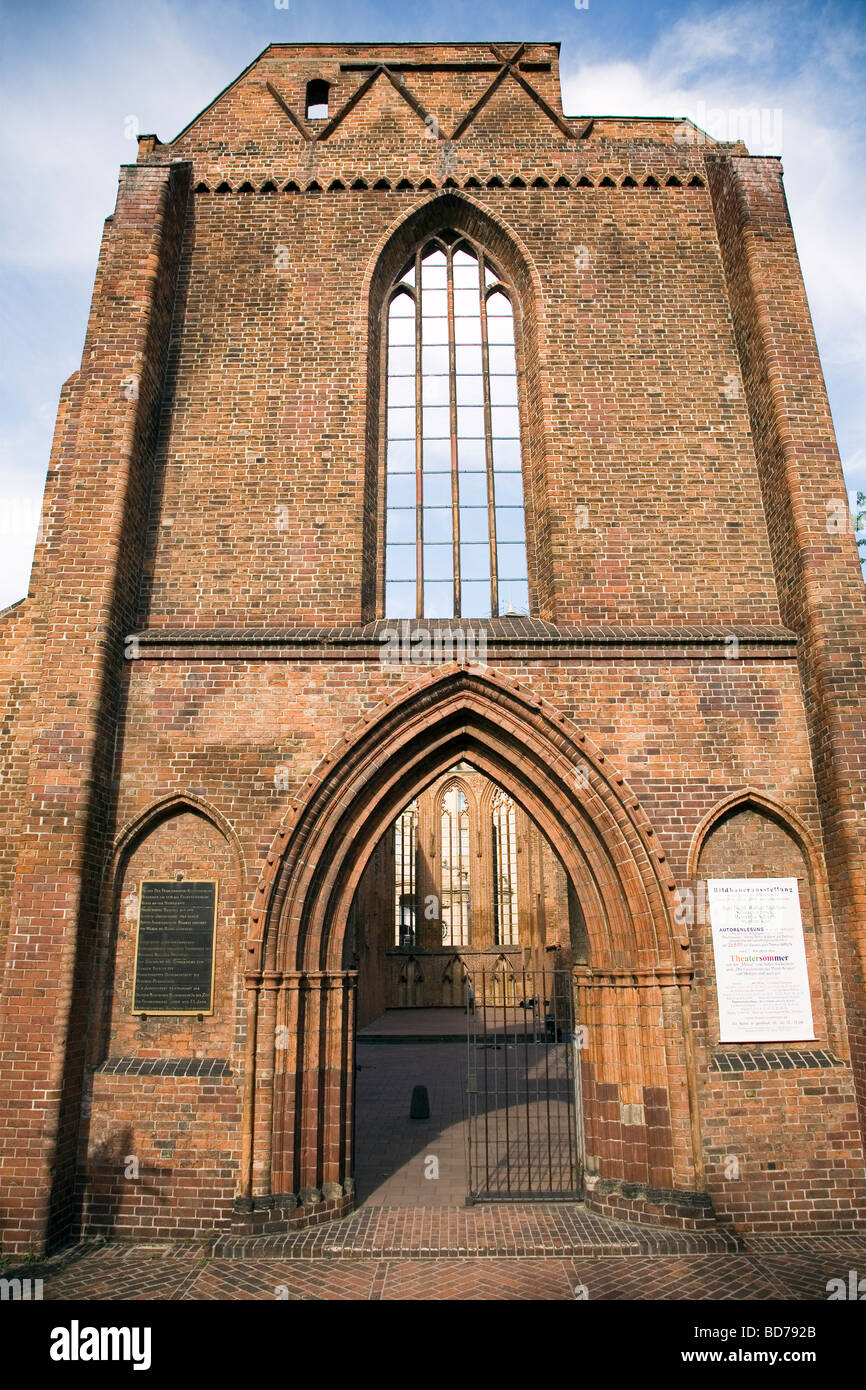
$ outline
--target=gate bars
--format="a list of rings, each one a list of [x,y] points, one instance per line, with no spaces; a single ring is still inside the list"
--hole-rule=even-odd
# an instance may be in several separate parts
[[[578,1033],[575,1028],[572,978],[569,971],[545,970],[479,972],[471,983],[467,1008],[468,1200],[581,1199],[583,1185],[583,1135]]]

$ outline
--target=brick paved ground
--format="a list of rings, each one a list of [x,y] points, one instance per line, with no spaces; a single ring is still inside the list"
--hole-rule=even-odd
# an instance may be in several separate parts
[[[287,1260],[263,1258],[222,1260],[194,1256],[128,1255],[120,1260],[102,1251],[81,1252],[56,1273],[43,1269],[46,1300],[308,1300],[574,1300],[580,1296],[597,1301],[638,1300],[726,1300],[775,1301],[825,1300],[828,1279],[848,1276],[850,1267],[863,1268],[866,1244],[857,1251],[807,1252],[767,1258],[756,1252],[733,1255],[634,1256],[566,1258],[360,1259]]]
[[[384,1221],[363,1212],[327,1229],[331,1243],[299,1236],[237,1243],[234,1255],[231,1242],[143,1246],[139,1244],[80,1245],[18,1273],[43,1279],[45,1300],[461,1300],[730,1301],[826,1301],[828,1279],[848,1277],[849,1269],[866,1269],[866,1236],[754,1238],[740,1251],[700,1253],[700,1242],[710,1238],[643,1231],[587,1216],[577,1208],[544,1209],[513,1207],[480,1209],[474,1212],[430,1211],[408,1239],[413,1213],[397,1212]],[[491,1239],[490,1254],[458,1257],[443,1253],[460,1218],[474,1218],[477,1229],[502,1242],[498,1250],[515,1252],[546,1244],[549,1254],[497,1253]],[[393,1230],[400,1225],[404,1255],[381,1237],[383,1228]],[[615,1248],[614,1237],[620,1239],[619,1253],[598,1253]]]
[[[446,1039],[455,1038],[465,1042],[467,1037],[467,1016],[464,1008],[409,1008],[391,1008],[358,1031],[359,1040],[386,1039],[392,1042],[409,1039]],[[486,1010],[479,1005],[472,1022],[472,1033],[506,1033],[520,1037],[532,1030],[531,1015],[519,1007],[489,1006]]]
[[[355,1176],[359,1200],[382,1205],[461,1205],[466,1197],[465,1071],[466,1043],[372,1044],[359,1041],[357,1051],[356,1156]],[[430,1120],[413,1120],[408,1117],[412,1091],[414,1085],[427,1085],[430,1104]],[[431,1155],[438,1163],[438,1177],[424,1177],[433,1167],[424,1161]]]
[[[418,1008],[389,1009],[358,1031],[358,1040],[373,1039],[399,1040],[409,1038],[454,1038],[465,1041],[467,1034],[467,1022],[465,1009],[460,1008]],[[508,1010],[508,1022],[514,1025],[518,1010]]]
[[[343,1220],[277,1237],[215,1237],[208,1241],[142,1244],[85,1242],[19,1274],[43,1278],[46,1300],[573,1300],[584,1295],[590,1300],[825,1300],[827,1280],[847,1276],[851,1267],[866,1272],[866,1234],[817,1237],[765,1237],[739,1241],[729,1232],[689,1233],[613,1222],[571,1203],[504,1203],[466,1207],[465,1042],[358,1042],[358,1211]],[[431,1114],[428,1121],[409,1120],[409,1103],[415,1083],[428,1086]],[[423,1011],[416,1011],[405,1036],[425,1036]],[[425,1179],[425,1157],[433,1152],[439,1160],[439,1179]],[[378,1035],[398,1032],[390,1016]]]
[[[621,1223],[587,1211],[582,1205],[567,1203],[495,1203],[472,1207],[420,1206],[376,1206],[371,1203],[344,1220],[301,1230],[288,1235],[238,1238],[218,1237],[210,1248],[216,1258],[292,1257],[310,1259],[353,1256],[390,1257],[514,1257],[691,1254],[727,1253],[739,1249],[738,1239],[726,1230],[695,1233]]]

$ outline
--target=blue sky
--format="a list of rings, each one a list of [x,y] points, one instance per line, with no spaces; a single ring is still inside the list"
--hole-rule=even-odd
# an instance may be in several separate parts
[[[782,154],[787,191],[849,489],[866,488],[866,187],[866,3],[862,0],[772,0],[648,3],[644,0],[591,0],[581,10],[570,0],[440,6],[419,0],[349,3],[267,0],[47,0],[38,4],[0,2],[0,169],[5,195],[0,213],[0,315],[2,319],[3,369],[0,373],[0,608],[26,592],[60,385],[79,364],[103,220],[113,209],[118,166],[136,158],[132,127],[170,139],[271,41],[560,40],[565,113],[688,115],[723,138],[743,137],[753,153]]]

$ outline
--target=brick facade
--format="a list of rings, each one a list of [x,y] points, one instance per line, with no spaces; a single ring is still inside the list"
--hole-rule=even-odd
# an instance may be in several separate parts
[[[464,757],[518,800],[571,879],[588,945],[574,965],[576,997],[590,1036],[584,1067],[588,1203],[611,1216],[766,1231],[848,1229],[863,1223],[866,1106],[864,596],[853,537],[827,520],[845,490],[778,165],[669,121],[562,116],[556,45],[471,45],[271,46],[170,145],[142,136],[138,164],[122,168],[116,209],[106,223],[81,368],[63,387],[29,597],[3,615],[0,845],[2,1249],[54,1242],[79,1229],[128,1237],[282,1228],[331,1216],[353,1203],[351,1132],[356,976],[345,943],[353,899],[377,844],[407,801]],[[473,236],[514,286],[532,616],[488,620],[485,661],[383,661],[381,321],[384,288],[424,236],[448,228]],[[816,1038],[775,1047],[719,1045],[712,950],[706,918],[677,906],[707,878],[785,875],[799,879]],[[198,1019],[132,1015],[133,905],[142,878],[218,879],[214,1013]],[[328,119],[305,121],[306,82],[330,82]]]

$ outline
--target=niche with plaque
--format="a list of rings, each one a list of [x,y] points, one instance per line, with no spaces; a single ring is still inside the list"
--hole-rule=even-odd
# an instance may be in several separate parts
[[[797,878],[708,879],[708,901],[714,953],[719,1014],[719,1038],[721,1042],[768,1042],[813,1040],[815,1036]]]
[[[132,1012],[142,1014],[211,1014],[213,1009],[214,975],[214,945],[217,903],[217,882],[209,880],[167,880],[147,879],[140,882],[140,890]]]

